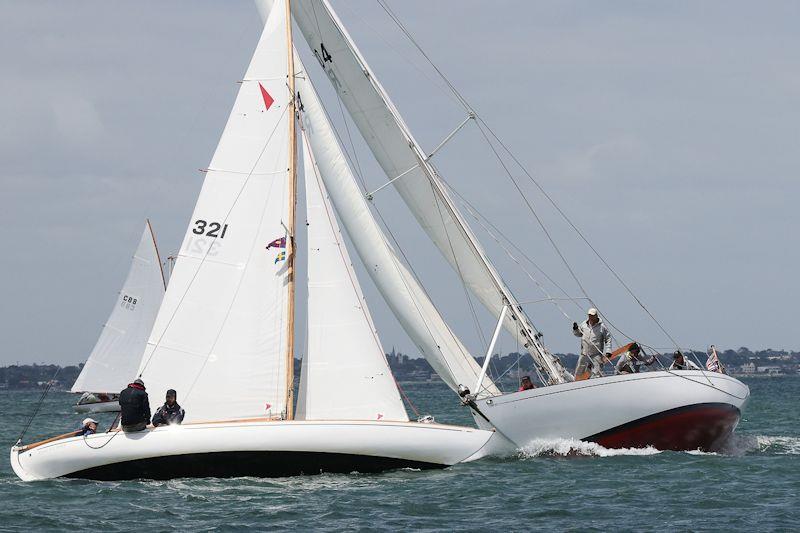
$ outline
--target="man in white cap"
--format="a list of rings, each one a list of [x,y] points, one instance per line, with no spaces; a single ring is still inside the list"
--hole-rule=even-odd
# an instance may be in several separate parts
[[[588,319],[580,324],[573,322],[573,334],[581,339],[581,351],[575,374],[576,380],[586,379],[591,372],[591,377],[603,376],[602,367],[604,363],[611,354],[611,335],[600,319],[597,309],[591,308],[587,311]]]
[[[86,436],[94,434],[97,430],[98,422],[91,418],[85,418],[82,422],[82,428],[77,432],[77,436]]]

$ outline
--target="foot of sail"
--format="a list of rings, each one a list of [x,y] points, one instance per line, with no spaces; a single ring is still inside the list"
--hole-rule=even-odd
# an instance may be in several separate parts
[[[705,403],[686,406],[662,412],[627,423],[591,436],[583,440],[597,443],[607,448],[638,448],[650,446],[660,450],[673,450],[677,451],[692,450],[715,451],[734,430],[740,418],[740,410],[733,405],[721,403]]]

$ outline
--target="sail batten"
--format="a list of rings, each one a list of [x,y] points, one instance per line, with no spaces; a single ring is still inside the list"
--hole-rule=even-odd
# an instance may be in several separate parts
[[[504,326],[521,344],[531,349],[531,353],[553,382],[561,382],[568,378],[558,362],[546,352],[539,342],[534,327],[498,274],[477,239],[449,196],[433,166],[333,10],[327,0],[296,0],[293,5],[293,16],[305,38],[387,177],[392,178],[406,172],[403,177],[391,182],[425,231],[471,292],[497,318],[505,305],[511,310]]]

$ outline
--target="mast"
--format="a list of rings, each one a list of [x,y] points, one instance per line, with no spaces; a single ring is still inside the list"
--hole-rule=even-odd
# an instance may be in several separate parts
[[[149,218],[146,219],[146,224],[153,242],[153,245],[155,250],[161,276],[164,288],[166,290],[167,283],[163,267],[158,249],[156,240],[154,232],[151,224]]]
[[[286,28],[288,69],[287,80],[290,96],[288,114],[289,123],[288,162],[289,197],[287,230],[288,234],[287,245],[288,314],[287,327],[286,382],[286,419],[291,421],[294,417],[293,407],[294,357],[294,327],[295,305],[295,277],[294,273],[295,251],[296,187],[297,186],[296,165],[295,96],[295,77],[292,29],[291,0],[286,0],[285,4],[286,14]]]

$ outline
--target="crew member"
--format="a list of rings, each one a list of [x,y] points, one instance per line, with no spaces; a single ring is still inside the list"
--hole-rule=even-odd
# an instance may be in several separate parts
[[[680,351],[676,351],[673,355],[673,362],[669,368],[669,370],[700,370],[700,368],[693,362],[685,357]]]
[[[636,373],[640,372],[640,368],[643,364],[649,366],[655,363],[655,357],[646,358],[643,353],[640,347],[637,343],[632,343],[627,351],[621,355],[619,360],[616,365],[616,371],[621,374]]]
[[[519,391],[530,390],[536,388],[532,381],[530,377],[526,375],[521,378],[520,386],[518,390]]]
[[[166,394],[166,400],[164,405],[159,408],[153,416],[152,421],[153,426],[179,424],[181,424],[185,415],[184,411],[176,401],[176,391],[173,389],[169,389]]]
[[[573,334],[581,339],[581,352],[575,372],[576,379],[585,379],[584,377],[590,370],[592,378],[602,376],[602,367],[605,361],[611,354],[611,336],[608,330],[600,320],[597,309],[591,307],[587,312],[587,320],[580,324],[573,322]]]
[[[148,395],[142,379],[137,379],[131,383],[120,393],[119,402],[121,410],[121,423],[123,431],[128,432],[132,432],[141,431],[145,429],[150,419],[151,414]]]

